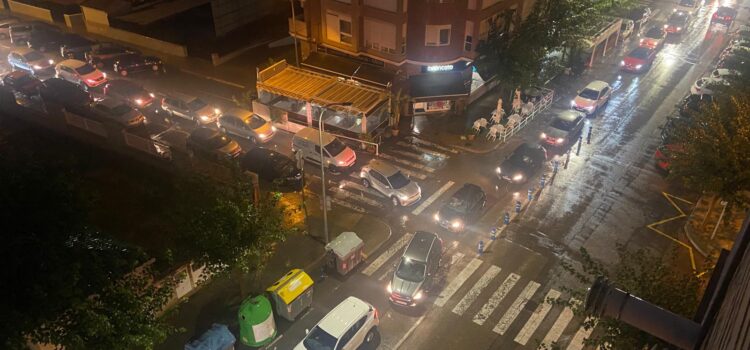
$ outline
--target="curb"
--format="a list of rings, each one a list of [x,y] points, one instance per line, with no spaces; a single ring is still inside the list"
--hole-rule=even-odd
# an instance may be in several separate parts
[[[688,227],[690,227],[689,220],[688,221],[683,227],[683,231],[688,240],[693,247],[694,248],[705,258],[709,256],[700,245],[696,243],[696,241],[693,237],[692,230],[693,229]]]

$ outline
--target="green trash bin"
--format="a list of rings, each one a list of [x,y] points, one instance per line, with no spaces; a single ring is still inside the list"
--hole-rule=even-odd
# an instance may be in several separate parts
[[[238,312],[238,316],[240,328],[240,341],[247,346],[256,347],[265,345],[273,341],[277,334],[277,332],[271,304],[267,297],[260,295],[255,297],[249,297],[243,301]]]

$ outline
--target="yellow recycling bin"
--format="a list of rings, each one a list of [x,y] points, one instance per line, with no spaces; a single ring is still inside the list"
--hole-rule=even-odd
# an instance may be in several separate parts
[[[311,305],[312,301],[313,285],[313,281],[308,274],[301,269],[293,269],[272,285],[266,290],[269,294],[272,300],[278,315],[290,321],[294,321],[299,314]]]

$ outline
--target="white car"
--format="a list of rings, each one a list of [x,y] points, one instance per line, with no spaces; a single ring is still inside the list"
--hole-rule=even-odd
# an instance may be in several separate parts
[[[586,86],[583,90],[579,91],[578,95],[571,101],[571,108],[584,112],[588,115],[595,114],[600,108],[608,103],[612,90],[611,86],[607,83],[603,81],[593,81]]]
[[[355,297],[350,296],[328,313],[318,324],[308,331],[304,339],[293,350],[356,350],[364,343],[369,343],[374,339],[379,323],[378,311],[371,305]]]
[[[390,198],[394,206],[408,206],[415,203],[421,199],[421,189],[419,185],[404,174],[398,169],[389,164],[373,158],[367,165],[362,167],[360,174],[362,185],[367,188],[373,188],[387,197]]]
[[[714,92],[711,85],[723,85],[727,86],[730,84],[727,80],[720,78],[704,77],[699,79],[692,85],[690,90],[691,94],[696,95],[712,95]]]
[[[57,64],[55,68],[56,77],[60,78],[79,85],[85,88],[91,88],[99,86],[107,82],[107,78],[105,73],[85,62],[73,59],[67,59]]]

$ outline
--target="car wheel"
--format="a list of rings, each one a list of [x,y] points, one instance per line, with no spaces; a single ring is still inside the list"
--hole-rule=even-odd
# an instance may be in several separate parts
[[[369,180],[368,180],[365,178],[363,178],[361,182],[362,182],[362,185],[366,188],[370,188],[370,184]]]
[[[397,197],[396,196],[392,196],[391,198],[392,202],[393,205],[397,207],[401,205],[401,204]]]
[[[127,70],[121,69],[119,72],[119,73],[122,77],[126,77],[128,74]]]
[[[371,343],[374,338],[375,334],[375,328],[373,327],[367,334],[365,338],[365,342],[367,343]]]

